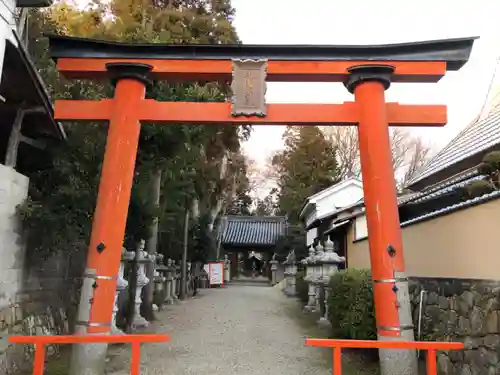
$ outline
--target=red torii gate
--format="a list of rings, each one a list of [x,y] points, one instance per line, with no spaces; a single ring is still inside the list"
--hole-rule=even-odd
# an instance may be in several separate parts
[[[460,69],[468,60],[475,37],[471,38],[376,46],[212,45],[165,45],[153,44],[131,45],[66,37],[54,36],[50,38],[51,53],[61,73],[69,79],[111,79],[115,85],[115,98],[96,101],[56,100],[55,117],[59,120],[109,120],[109,130],[90,242],[87,267],[81,302],[79,323],[89,333],[100,334],[109,332],[117,276],[133,177],[141,121],[161,123],[225,124],[358,125],[365,202],[367,215],[371,265],[373,278],[377,329],[380,340],[397,341],[413,339],[413,328],[407,295],[408,286],[406,277],[388,130],[388,126],[441,126],[447,124],[446,107],[438,105],[402,105],[385,102],[384,92],[392,82],[437,82],[447,71]],[[233,82],[234,103],[201,103],[159,102],[145,98],[145,91],[150,79],[174,81],[206,81]],[[341,104],[264,104],[265,82],[342,82],[355,97],[355,101]],[[382,363],[402,360],[405,354],[384,352]]]

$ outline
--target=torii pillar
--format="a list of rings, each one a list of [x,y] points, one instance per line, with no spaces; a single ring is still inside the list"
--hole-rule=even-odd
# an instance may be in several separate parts
[[[317,125],[358,125],[361,161],[368,228],[378,339],[389,341],[414,340],[409,301],[408,282],[406,278],[388,126],[442,126],[447,122],[445,106],[405,105],[385,102],[384,92],[392,82],[437,82],[449,70],[458,70],[468,61],[474,38],[469,38],[380,46],[260,46],[230,45],[130,45],[64,37],[51,37],[51,54],[57,61],[58,68],[67,78],[86,79],[111,78],[115,84],[115,98],[96,101],[56,101],[55,115],[58,120],[109,121],[108,136],[91,236],[87,266],[79,312],[78,333],[109,333],[116,280],[118,272],[141,121],[168,124],[215,124],[242,125],[246,124]],[[145,98],[145,88],[149,79],[233,82],[233,103],[158,102]],[[355,101],[341,104],[265,104],[265,86],[268,81],[283,82],[342,82],[355,97]],[[380,352],[382,375],[413,375],[417,369],[415,351],[384,349]],[[101,347],[80,351],[80,374],[100,374],[99,366],[105,354]]]
[[[358,128],[360,155],[370,255],[378,340],[395,340],[414,341],[414,335],[409,293],[408,279],[405,274],[405,266],[398,208],[396,183],[394,175],[385,101],[385,90],[389,88],[394,67],[388,65],[360,65],[349,68],[351,74],[345,85],[349,92],[355,94],[355,100],[358,105],[359,121]],[[410,374],[417,369],[416,356],[414,352],[409,350],[379,349],[381,373],[385,375]]]
[[[117,250],[122,248],[133,181],[140,130],[140,119],[137,115],[136,107],[139,101],[145,98],[146,87],[150,82],[147,76],[152,69],[151,65],[136,63],[117,63],[105,64],[115,89],[113,104],[109,109],[109,125],[95,212],[93,218],[91,235],[75,330],[75,334],[108,334],[110,330],[110,318],[109,313],[113,308],[116,289],[117,271],[116,267],[121,262],[121,252]],[[72,357],[70,373],[90,375],[103,374],[106,354],[106,344],[77,344]]]

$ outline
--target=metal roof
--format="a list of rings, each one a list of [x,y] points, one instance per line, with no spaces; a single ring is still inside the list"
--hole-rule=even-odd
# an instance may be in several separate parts
[[[279,237],[286,233],[287,222],[286,217],[280,216],[258,217],[260,216],[226,216],[222,218],[222,236],[221,245],[238,246],[275,246]]]
[[[496,105],[487,116],[481,119],[477,119],[469,125],[462,131],[444,148],[429,161],[424,168],[421,173],[411,180],[407,186],[411,186],[459,162],[488,150],[500,144],[500,105]]]

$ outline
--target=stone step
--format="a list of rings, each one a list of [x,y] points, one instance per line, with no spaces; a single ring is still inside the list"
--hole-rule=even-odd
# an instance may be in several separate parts
[[[229,285],[241,285],[260,286],[271,286],[269,279],[265,278],[253,278],[255,279],[245,277],[241,277],[241,278],[232,279],[231,281],[226,284]]]

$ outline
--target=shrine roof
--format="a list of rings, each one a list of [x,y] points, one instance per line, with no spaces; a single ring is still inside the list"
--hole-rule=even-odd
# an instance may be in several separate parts
[[[221,239],[221,244],[226,246],[245,247],[270,247],[275,246],[279,238],[286,233],[287,223],[286,217],[282,216],[225,216],[222,218]]]
[[[447,63],[447,70],[458,70],[468,61],[474,40],[479,37],[473,37],[391,44],[375,45],[256,45],[234,44],[213,44],[209,45],[197,44],[138,44],[122,43],[63,36],[50,36],[50,45],[51,55],[54,60],[61,58],[158,59],[209,60],[252,59],[263,59],[287,61],[442,61]]]

